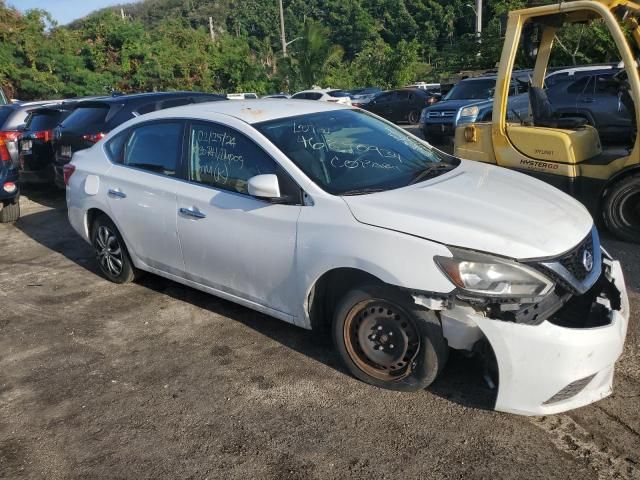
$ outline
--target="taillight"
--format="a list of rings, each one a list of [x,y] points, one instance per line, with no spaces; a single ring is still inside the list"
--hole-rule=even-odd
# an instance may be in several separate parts
[[[39,131],[35,132],[32,134],[34,138],[42,140],[45,142],[50,142],[53,138],[53,130],[47,130],[43,131]]]
[[[3,162],[11,162],[11,157],[7,146],[7,142],[16,142],[22,133],[18,131],[0,131],[0,160]]]
[[[7,163],[11,161],[11,158],[7,147],[4,139],[0,137],[0,160],[3,162]]]
[[[66,187],[69,183],[70,177],[72,176],[76,169],[75,165],[74,165],[70,163],[69,164],[65,164],[63,168],[63,173],[64,183]]]
[[[94,134],[86,134],[82,136],[83,139],[92,143],[96,143],[102,139],[106,136],[106,133],[96,133]]]

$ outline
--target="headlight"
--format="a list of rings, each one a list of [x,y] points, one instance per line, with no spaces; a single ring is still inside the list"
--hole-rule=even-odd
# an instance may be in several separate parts
[[[435,256],[434,260],[446,276],[457,286],[465,291],[483,295],[506,298],[537,297],[543,296],[550,292],[554,286],[553,282],[542,274],[533,269],[518,263],[489,255],[449,247],[454,257]]]
[[[422,123],[426,123],[427,113],[428,113],[426,108],[424,108],[421,112],[421,114],[419,122]]]
[[[478,115],[479,111],[479,107],[477,106],[469,106],[471,107],[466,107],[461,110],[460,117],[474,117]]]

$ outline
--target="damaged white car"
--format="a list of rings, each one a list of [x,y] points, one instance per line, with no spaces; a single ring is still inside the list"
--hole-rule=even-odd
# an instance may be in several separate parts
[[[133,280],[141,271],[148,271],[219,296],[308,329],[331,329],[338,353],[351,373],[361,380],[387,389],[420,390],[431,384],[445,366],[450,347],[483,357],[489,382],[497,384],[496,410],[524,414],[551,414],[591,403],[611,394],[614,364],[622,352],[630,310],[620,265],[602,249],[591,216],[576,200],[541,182],[515,172],[450,157],[395,126],[364,111],[322,102],[255,100],[251,102],[219,102],[174,108],[138,117],[116,129],[90,149],[76,153],[65,171],[69,220],[78,233],[94,246],[101,270],[110,280],[121,283]]]

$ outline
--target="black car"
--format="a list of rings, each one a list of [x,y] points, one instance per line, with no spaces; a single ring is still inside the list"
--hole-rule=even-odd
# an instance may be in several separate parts
[[[439,98],[430,92],[422,89],[414,88],[405,88],[383,92],[361,107],[392,122],[401,122],[405,121],[411,124],[418,123],[422,109],[436,102]]]
[[[53,140],[55,128],[73,111],[79,100],[68,100],[58,104],[51,104],[34,108],[30,110],[18,142],[20,163],[20,181],[32,183],[52,182],[54,178],[53,160],[54,156],[54,145]]]
[[[194,92],[164,92],[160,93],[145,93],[96,98],[79,102],[70,114],[54,132],[54,166],[55,182],[60,188],[64,188],[64,177],[63,168],[71,159],[74,152],[90,147],[104,137],[109,131],[134,117],[155,111],[189,104],[213,101],[228,100],[223,95]]]
[[[0,223],[17,221],[20,214],[19,198],[20,194],[19,175],[19,153],[18,142],[29,111],[33,108],[44,104],[44,102],[31,102],[20,104],[12,104],[0,106]]]

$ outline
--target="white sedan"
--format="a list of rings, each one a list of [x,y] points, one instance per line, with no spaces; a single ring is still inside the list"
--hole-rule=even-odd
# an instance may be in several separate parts
[[[255,100],[208,103],[168,109],[139,117],[120,126],[93,147],[76,153],[65,171],[70,224],[94,248],[102,274],[118,284],[131,281],[144,270],[221,297],[308,329],[331,330],[337,352],[348,370],[359,379],[384,388],[408,391],[426,388],[444,368],[450,347],[481,357],[488,384],[497,384],[496,409],[521,414],[551,414],[591,403],[611,393],[614,364],[622,351],[630,310],[620,265],[602,250],[591,217],[577,201],[541,182],[508,170],[450,157],[401,129],[365,111],[323,102],[283,100]]]
[[[291,98],[297,100],[311,100],[322,101],[347,105],[351,107],[351,98],[348,92],[336,89],[313,89],[309,90],[306,90],[295,93]]]

